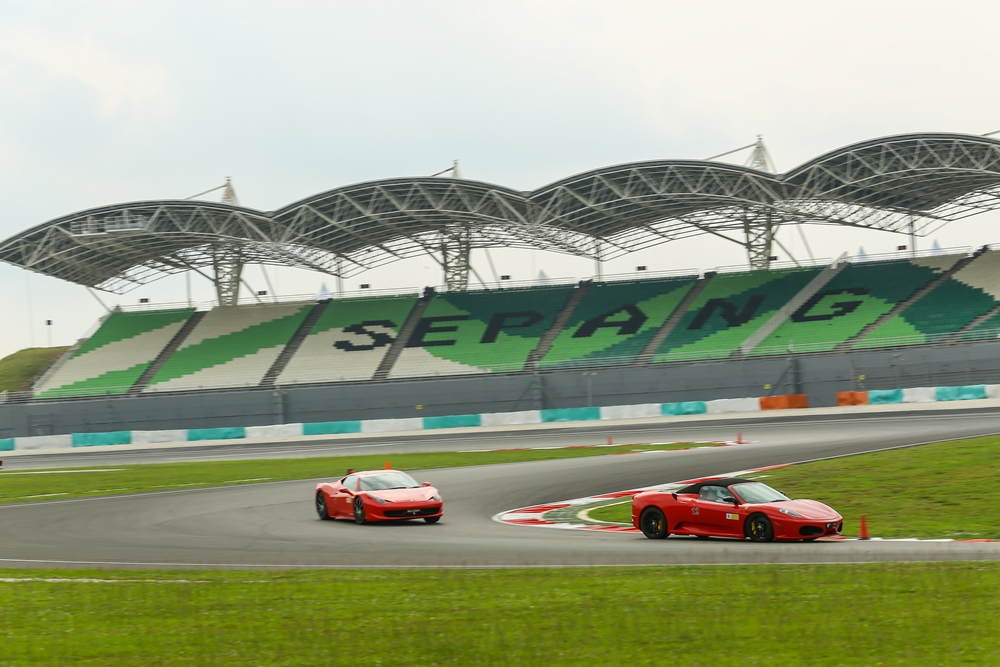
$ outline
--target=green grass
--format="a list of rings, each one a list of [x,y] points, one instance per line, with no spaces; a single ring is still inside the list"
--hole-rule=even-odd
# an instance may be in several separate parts
[[[606,505],[592,510],[588,513],[589,517],[596,520],[601,521],[623,523],[631,523],[631,496],[615,503]]]
[[[49,347],[47,348],[28,348],[14,353],[0,360],[0,391],[7,391],[16,392],[28,390],[36,378],[41,376],[69,347]]]
[[[177,463],[65,469],[61,471],[0,471],[0,503],[19,502],[193,488],[258,482],[340,477],[349,468],[360,470],[382,468],[387,460],[397,469],[413,470],[598,456],[638,451],[667,450],[715,445],[707,444],[659,444],[585,448],[508,450],[477,452],[448,452],[368,455],[291,459]]]
[[[673,567],[458,571],[142,572],[86,572],[0,571],[2,577],[99,579],[91,582],[42,581],[0,582],[0,667],[251,665],[312,666],[318,665],[397,666],[482,665],[682,665],[699,666],[968,665],[1000,664],[1000,563],[870,564],[866,565]]]
[[[751,475],[795,498],[810,498],[830,505],[845,518],[845,536],[857,536],[860,516],[865,514],[871,536],[894,538],[1000,539],[1000,484],[1000,437],[985,437],[946,442],[791,466]],[[588,515],[596,520],[631,523],[631,505],[626,503],[594,509]]]

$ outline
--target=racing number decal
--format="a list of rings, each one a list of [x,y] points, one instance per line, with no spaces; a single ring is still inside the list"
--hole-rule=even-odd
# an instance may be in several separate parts
[[[726,518],[730,520],[739,520],[739,514],[733,513],[726,513]]]

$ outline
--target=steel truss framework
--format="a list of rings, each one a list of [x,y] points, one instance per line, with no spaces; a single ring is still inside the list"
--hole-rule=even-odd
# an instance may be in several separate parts
[[[443,266],[449,288],[464,288],[468,281],[470,252],[475,248],[514,247],[554,251],[601,260],[695,235],[710,234],[745,246],[752,267],[766,268],[774,236],[784,223],[832,224],[922,235],[944,223],[1000,207],[1000,141],[984,137],[950,134],[911,134],[872,140],[833,151],[780,175],[718,162],[677,160],[642,162],[608,167],[573,176],[528,193],[486,183],[446,178],[400,178],[340,187],[269,213],[227,204],[191,201],[156,201],[114,205],[80,212],[39,225],[0,243],[0,260],[79,284],[119,293],[174,272],[213,270],[221,301],[234,299],[241,265],[252,263],[292,266],[347,277],[383,264],[428,253]]]

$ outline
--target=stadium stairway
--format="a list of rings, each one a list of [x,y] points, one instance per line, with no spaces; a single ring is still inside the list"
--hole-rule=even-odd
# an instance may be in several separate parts
[[[592,281],[581,281],[576,289],[569,294],[562,308],[556,315],[551,326],[542,336],[537,347],[531,353],[525,363],[524,370],[529,371],[536,369],[539,361],[548,353],[557,337],[563,330],[567,322],[589,290]]]
[[[257,386],[315,304],[294,303],[290,304],[268,304],[235,307],[231,306],[218,307],[208,312],[145,387],[143,394],[204,389]]]
[[[976,259],[977,255],[959,258],[949,267],[941,271],[937,277],[932,279],[923,286],[917,289],[907,298],[899,302],[890,310],[865,327],[853,337],[843,342],[834,349],[837,351],[852,349],[861,349],[891,345],[899,325],[905,323],[901,318],[904,312],[939,290],[951,292],[948,283],[950,278],[965,268]],[[953,302],[951,306],[958,306]],[[952,298],[958,295],[951,294]]]
[[[265,388],[273,387],[276,379],[280,376],[307,336],[312,330],[330,303],[329,298],[317,303],[308,314],[281,353],[261,380],[260,387]]]
[[[715,272],[707,272],[698,279],[682,300],[656,333],[646,344],[637,357],[634,366],[645,366],[651,362],[656,351],[671,333],[694,302],[716,274]]]
[[[783,306],[763,325],[746,339],[737,352],[734,352],[734,357],[746,356],[790,317],[794,313],[812,298],[845,268],[847,253],[845,252],[812,280],[797,294]]]
[[[433,290],[428,290],[422,297],[417,300],[406,319],[397,337],[374,373],[374,380],[386,380],[389,374],[426,311],[430,302],[434,297]]]
[[[399,332],[417,303],[416,294],[331,300],[318,316],[312,327],[302,326],[300,331],[308,331],[275,380],[277,386],[316,383],[367,381],[372,379],[391,348],[400,337]]]
[[[159,371],[170,357],[186,339],[190,333],[206,315],[207,311],[197,311],[188,319],[167,345],[128,391],[128,396],[137,396],[143,391],[150,381]]]
[[[37,383],[36,398],[53,398],[126,394],[194,312],[193,308],[171,310],[127,312],[115,311],[105,318],[97,330],[53,373],[43,382]]]

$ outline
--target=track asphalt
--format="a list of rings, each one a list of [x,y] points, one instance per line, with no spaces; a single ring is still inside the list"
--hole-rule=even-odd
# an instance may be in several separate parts
[[[617,443],[732,440],[738,430],[751,444],[660,453],[584,458],[416,472],[415,477],[441,488],[445,501],[445,518],[433,527],[420,522],[362,526],[346,521],[319,522],[312,507],[314,480],[0,506],[0,567],[248,568],[319,567],[475,567],[907,561],[1000,559],[1000,543],[922,542],[897,541],[763,544],[725,540],[701,541],[677,538],[654,542],[636,534],[546,530],[501,524],[491,518],[509,509],[738,470],[941,440],[1000,432],[1000,407],[772,416],[745,421],[738,417],[695,422],[651,421],[483,432],[245,444],[213,447],[50,453],[4,458],[4,470],[76,465],[97,466],[163,461],[334,455],[360,452],[435,451],[603,444],[610,433]]]

